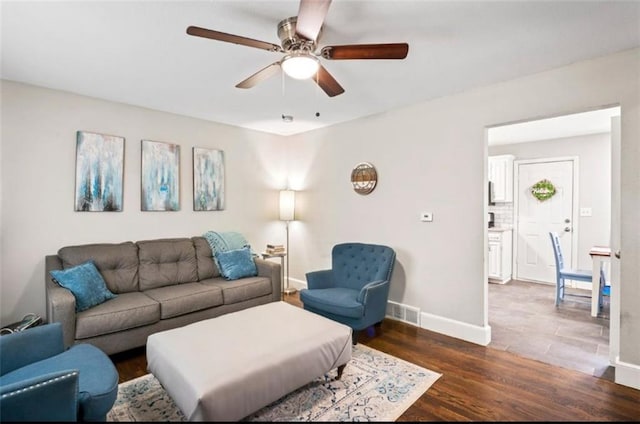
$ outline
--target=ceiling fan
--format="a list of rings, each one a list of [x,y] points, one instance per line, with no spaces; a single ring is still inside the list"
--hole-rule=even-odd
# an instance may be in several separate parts
[[[238,88],[250,88],[274,75],[281,69],[289,76],[299,79],[312,78],[328,96],[333,97],[344,92],[344,89],[324,67],[320,62],[319,57],[329,60],[376,59],[405,59],[408,52],[408,43],[364,44],[325,46],[317,53],[318,41],[331,0],[300,0],[298,15],[282,20],[277,27],[277,34],[281,41],[280,45],[190,25],[186,32],[190,35],[252,47],[285,54],[281,59],[265,67],[237,84]]]

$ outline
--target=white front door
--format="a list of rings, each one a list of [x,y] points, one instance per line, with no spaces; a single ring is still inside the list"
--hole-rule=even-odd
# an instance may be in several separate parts
[[[555,261],[549,232],[554,231],[559,234],[564,261],[566,266],[572,265],[573,228],[573,195],[574,160],[528,161],[516,162],[517,172],[517,214],[516,219],[517,231],[516,278],[522,280],[545,282],[555,284]],[[555,188],[556,192],[550,199],[540,201],[530,192],[533,185],[544,179],[549,180]]]

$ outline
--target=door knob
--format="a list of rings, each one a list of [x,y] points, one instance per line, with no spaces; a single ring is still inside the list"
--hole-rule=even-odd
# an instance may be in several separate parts
[[[616,254],[614,254],[617,259],[621,259],[620,258],[621,255],[620,250],[619,250],[614,253]]]
[[[565,233],[566,232],[570,232],[571,230],[571,228],[567,226],[567,227],[564,228]]]
[[[563,221],[566,223],[570,223],[570,219],[568,218],[567,218]]]

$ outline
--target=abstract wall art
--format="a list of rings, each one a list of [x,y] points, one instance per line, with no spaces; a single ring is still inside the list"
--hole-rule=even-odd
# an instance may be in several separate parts
[[[146,140],[142,140],[141,147],[141,211],[180,211],[179,186],[179,178],[180,146],[176,144]]]
[[[193,207],[194,211],[208,211],[223,210],[225,206],[225,188],[224,152],[220,150],[193,147],[193,173],[194,203]]]
[[[123,203],[123,191],[124,137],[81,131],[77,131],[76,142],[76,164],[75,211],[122,211]]]

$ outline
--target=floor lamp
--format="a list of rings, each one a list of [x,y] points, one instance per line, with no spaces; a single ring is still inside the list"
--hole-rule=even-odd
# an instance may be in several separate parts
[[[289,222],[295,220],[295,191],[287,189],[280,191],[280,200],[279,204],[280,220],[285,221],[286,223],[286,285],[284,291],[285,294],[291,294],[296,292],[296,289],[289,286]]]

